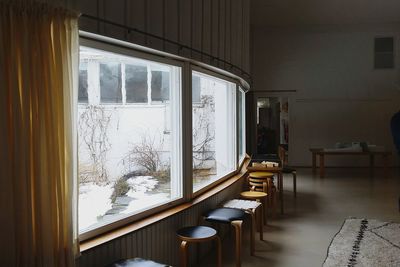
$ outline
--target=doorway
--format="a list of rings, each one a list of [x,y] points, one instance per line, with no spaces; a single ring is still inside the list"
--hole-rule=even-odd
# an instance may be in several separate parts
[[[289,148],[289,104],[288,97],[258,97],[257,100],[257,148],[257,154],[272,154],[279,155],[282,160],[287,163]]]

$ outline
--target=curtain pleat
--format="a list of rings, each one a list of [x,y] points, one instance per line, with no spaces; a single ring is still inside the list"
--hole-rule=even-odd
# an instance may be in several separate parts
[[[0,234],[1,241],[0,254],[0,266],[73,266],[78,251],[77,230],[77,185],[75,108],[76,102],[78,59],[78,36],[77,15],[70,11],[44,3],[29,1],[0,1],[0,148],[0,217],[1,221]]]

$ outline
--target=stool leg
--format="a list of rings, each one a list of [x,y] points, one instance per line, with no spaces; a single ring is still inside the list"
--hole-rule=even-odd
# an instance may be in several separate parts
[[[264,218],[263,210],[264,208],[262,203],[258,208],[258,216],[259,226],[260,240],[263,240],[263,216]]]
[[[180,250],[181,264],[182,267],[186,267],[187,265],[187,243],[186,241],[182,241],[180,246]]]
[[[267,225],[267,221],[268,205],[268,196],[266,197],[264,197],[262,201],[265,202],[261,205],[263,205],[263,210],[262,210],[264,225]]]
[[[221,241],[219,237],[217,235],[216,237],[217,249],[217,265],[218,267],[222,267],[222,258],[221,254],[222,256],[221,247]]]
[[[255,215],[255,210],[251,210],[250,212],[251,218],[251,223],[250,240],[251,244],[250,245],[250,255],[253,256],[254,256],[255,250],[255,231],[256,225],[255,227],[256,222]]]
[[[276,212],[277,196],[277,192],[276,187],[273,187],[271,191],[272,191],[272,213],[274,218],[276,218]]]
[[[297,188],[295,187],[297,187],[296,183],[297,185],[296,177],[297,179],[297,175],[296,171],[294,171],[292,172],[293,176],[293,186],[294,194],[294,198],[296,198],[297,194]]]
[[[232,221],[231,224],[234,228],[235,229],[236,245],[235,243],[236,251],[236,267],[241,267],[241,247],[242,239],[241,235],[242,233],[242,229],[241,231],[243,221],[237,220],[239,221]]]

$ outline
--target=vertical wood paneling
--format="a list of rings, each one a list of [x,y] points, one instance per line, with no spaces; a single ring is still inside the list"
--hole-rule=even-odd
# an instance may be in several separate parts
[[[175,41],[225,60],[249,72],[249,32],[250,28],[249,13],[249,0],[119,0],[113,1],[101,0],[87,0],[78,2],[78,7],[82,13],[92,15],[135,28]],[[96,22],[83,17],[80,21],[80,29],[106,35],[111,37],[129,41],[161,50],[191,58],[215,65],[209,58],[196,53],[188,53],[188,51],[180,51],[179,47],[169,44],[157,39],[133,32],[129,34],[123,29],[119,27]],[[218,62],[218,67],[231,71],[228,67]]]
[[[226,0],[225,5],[225,36],[224,49],[225,53],[224,54],[224,58],[227,62],[231,62],[231,46],[232,48],[231,30],[232,24],[231,26],[232,8],[231,2],[230,0]],[[223,68],[228,69],[228,65]]]
[[[211,3],[211,11],[210,11],[212,15],[211,30],[212,33],[210,42],[211,48],[211,54],[216,57],[218,57],[219,47],[219,10],[220,0],[212,0]]]
[[[179,4],[178,0],[164,0],[165,2],[164,21],[165,19],[165,38],[175,41],[178,41],[179,31],[180,27],[179,26],[179,16],[178,12],[179,10],[178,8]],[[165,51],[169,52],[170,53],[177,54],[179,53],[178,49],[179,49],[177,46],[166,43],[165,46]]]
[[[202,6],[203,0],[192,0],[192,11],[191,9],[192,15],[192,27],[191,31],[192,36],[191,41],[191,47],[201,51],[202,47],[202,26],[203,22],[202,15]],[[200,58],[201,56],[197,53],[192,53],[192,56],[194,59],[201,60]]]
[[[127,0],[127,7],[125,11],[127,20],[127,26],[139,29],[140,30],[145,31],[146,29],[146,13],[144,12],[145,8],[145,2],[148,0],[139,0],[131,1]],[[128,40],[141,45],[145,45],[145,39],[146,39],[144,35],[132,32],[132,33],[128,35]]]
[[[163,7],[163,0],[147,0],[147,31],[158,36],[162,37],[163,35],[163,22],[164,18],[163,16],[164,12]],[[157,39],[150,37],[148,39],[148,45],[153,48],[160,50],[163,50],[163,42]]]

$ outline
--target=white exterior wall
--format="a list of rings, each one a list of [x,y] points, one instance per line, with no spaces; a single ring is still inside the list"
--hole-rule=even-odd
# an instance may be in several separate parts
[[[253,90],[258,93],[267,93],[272,90],[277,92],[273,94],[279,95],[279,91],[296,90],[296,93],[290,94],[289,104],[290,122],[290,146],[289,160],[290,164],[300,166],[311,166],[310,147],[333,147],[336,142],[351,141],[367,141],[373,144],[382,145],[395,153],[390,130],[390,119],[393,114],[400,109],[399,42],[399,27],[380,26],[356,27],[344,26],[331,29],[315,29],[267,31],[263,29],[254,29],[252,34],[253,45],[252,72],[254,80]],[[373,69],[374,53],[374,38],[378,36],[393,36],[395,40],[395,69],[377,70]],[[351,166],[368,164],[368,159],[363,159],[359,157],[327,157],[327,165]],[[395,164],[399,161],[394,159],[391,164]]]

